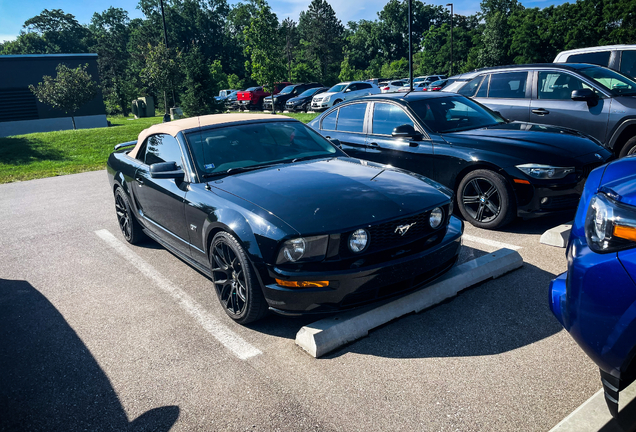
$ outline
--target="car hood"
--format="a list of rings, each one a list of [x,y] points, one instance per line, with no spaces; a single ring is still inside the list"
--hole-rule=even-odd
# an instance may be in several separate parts
[[[424,177],[381,165],[349,158],[332,158],[285,164],[230,176],[210,183],[215,187],[252,203],[271,213],[304,235],[344,232],[353,228],[415,214],[448,202],[451,192],[437,183]]]
[[[286,102],[293,103],[303,102],[314,97],[312,96],[308,96],[310,97],[297,97],[291,98]]]
[[[481,149],[509,155],[529,163],[539,163],[554,164],[565,166],[572,164],[572,158],[583,164],[606,161],[610,156],[610,152],[589,138],[574,130],[570,129],[530,123],[518,122],[511,122],[485,128],[443,134],[444,139],[451,144]],[[599,154],[600,158],[595,157],[594,154]]]
[[[315,96],[313,97],[319,97],[323,98],[339,94],[342,92],[325,92]]]
[[[636,206],[636,156],[628,156],[613,162],[607,166],[600,183],[599,188],[611,193],[613,198],[627,205]]]

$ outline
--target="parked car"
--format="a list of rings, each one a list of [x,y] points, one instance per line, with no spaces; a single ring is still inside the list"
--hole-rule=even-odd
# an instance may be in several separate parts
[[[354,307],[416,287],[437,277],[454,265],[460,249],[463,223],[452,215],[452,191],[432,180],[399,169],[350,158],[336,146],[297,120],[282,116],[236,114],[222,114],[190,118],[152,126],[141,132],[137,141],[118,145],[107,161],[108,176],[115,199],[116,216],[124,238],[133,245],[147,235],[210,278],[223,308],[232,319],[245,324],[261,318],[269,309],[282,314],[331,312]]]
[[[461,88],[453,87],[459,94],[471,97],[511,120],[527,121],[573,128],[593,137],[620,157],[636,152],[636,97],[636,82],[628,77],[607,68],[586,64],[535,64],[498,67],[478,70],[461,76],[470,79]]]
[[[226,90],[220,90],[218,96],[215,96],[215,100],[222,102],[223,101],[231,94],[240,90],[224,89]]]
[[[272,93],[265,91],[263,87],[251,87],[244,91],[237,92],[237,98],[241,108],[248,110],[256,109],[257,110],[263,110],[263,99],[266,97],[271,95]],[[278,94],[283,88],[291,84],[290,82],[274,83],[274,95]]]
[[[284,108],[287,101],[292,98],[298,96],[306,90],[313,88],[318,88],[323,87],[322,84],[316,83],[306,83],[302,84],[297,84],[289,85],[282,89],[278,94],[271,96],[271,95],[264,98],[263,108],[267,110],[272,110],[272,97],[275,103],[276,109],[281,110]]]
[[[398,167],[424,175],[439,182],[455,191],[458,209],[465,220],[478,227],[489,229],[500,228],[513,220],[517,215],[527,217],[576,208],[585,178],[590,171],[611,158],[611,153],[594,141],[574,130],[519,122],[510,122],[470,99],[460,95],[437,92],[419,92],[407,94],[395,93],[371,96],[338,105],[314,119],[308,124],[327,138],[339,140],[344,151],[351,156]]]
[[[443,80],[438,80],[431,83],[424,87],[423,91],[440,91],[448,84],[449,80],[447,79],[441,79]]]
[[[312,110],[317,111],[321,111],[341,102],[346,100],[350,100],[367,95],[380,93],[380,89],[376,86],[370,83],[358,81],[352,82],[345,82],[337,84],[324,93],[313,97],[311,105]]]
[[[310,110],[311,103],[313,96],[326,92],[330,88],[326,87],[315,87],[305,91],[301,94],[296,97],[290,99],[286,102],[285,109],[291,112],[306,111]]]
[[[237,99],[237,95],[240,90],[229,94],[225,99],[224,102],[226,110],[230,110],[234,111],[239,110],[240,105]]]
[[[426,86],[426,82],[420,81],[422,82],[415,83],[413,87],[413,91],[424,91]],[[411,87],[407,84],[397,90],[399,92],[409,92]]]
[[[381,93],[394,92],[398,91],[400,89],[404,86],[404,81],[402,80],[394,80],[386,83],[380,88],[381,92]]]
[[[583,63],[594,64],[607,67],[620,72],[633,78],[636,78],[636,45],[607,45],[569,50],[561,52],[554,58],[554,63]]]
[[[437,75],[421,76],[413,79],[414,84],[416,83],[423,82],[427,85],[435,81],[438,81],[446,78],[446,76],[445,75],[441,75]]]
[[[567,248],[568,270],[550,283],[550,307],[557,319],[586,353],[599,367],[607,404],[612,415],[617,418],[618,410],[619,392],[626,388],[636,378],[636,315],[633,308],[636,303],[636,191],[636,156],[630,156],[610,163],[593,171],[588,178],[572,227]]]

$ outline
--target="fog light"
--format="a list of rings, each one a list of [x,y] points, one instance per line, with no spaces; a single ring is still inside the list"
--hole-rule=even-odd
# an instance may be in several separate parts
[[[545,197],[543,198],[542,198],[540,202],[541,204],[545,204],[548,203],[549,199],[550,198]]]
[[[282,287],[293,288],[301,288],[320,287],[318,288],[325,287],[329,287],[329,281],[287,281],[279,279],[275,279],[276,283]]]

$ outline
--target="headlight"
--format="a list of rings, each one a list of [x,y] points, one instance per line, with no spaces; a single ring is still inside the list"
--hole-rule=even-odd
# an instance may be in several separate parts
[[[441,224],[443,220],[444,213],[442,209],[438,207],[432,210],[429,217],[429,222],[430,226],[434,229],[438,228]]]
[[[575,171],[575,167],[558,167],[546,165],[534,164],[525,164],[516,166],[520,170],[525,173],[525,174],[537,179],[560,179]]]
[[[323,98],[323,102],[329,102],[331,97],[332,96],[327,96]]]
[[[619,203],[613,200],[602,193],[598,193],[590,201],[587,212],[585,224],[585,230],[588,247],[598,253],[608,253],[630,248],[636,247],[636,208]]]
[[[328,242],[328,236],[320,236],[297,238],[285,241],[278,254],[276,264],[280,264],[292,262],[318,261],[324,259],[326,253]]]
[[[349,240],[349,247],[352,252],[357,253],[361,252],[366,249],[369,241],[369,235],[367,231],[363,229],[358,229],[350,235]]]

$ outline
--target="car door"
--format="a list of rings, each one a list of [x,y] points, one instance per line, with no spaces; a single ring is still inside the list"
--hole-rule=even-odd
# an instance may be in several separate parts
[[[166,134],[157,134],[146,138],[144,164],[139,167],[135,174],[135,191],[141,215],[147,223],[145,225],[163,240],[183,253],[190,255],[189,238],[185,220],[185,200],[188,184],[182,179],[164,179],[152,178],[150,174],[150,165],[163,162],[175,162],[179,168],[184,169],[184,158],[181,146],[175,138]]]
[[[364,125],[368,102],[361,102],[343,105],[331,112],[322,119],[320,127],[322,135],[329,139],[338,139],[341,144],[341,148],[350,156],[356,158],[365,158],[366,135]]]
[[[345,90],[343,94],[343,99],[346,100],[350,100],[355,98],[359,90],[358,83],[351,83]]]
[[[536,85],[531,102],[530,122],[540,123],[571,128],[588,134],[604,142],[610,111],[610,99],[604,99],[603,94],[591,85],[568,71],[558,70],[540,70],[535,72],[537,76],[535,80]],[[590,107],[586,101],[575,101],[570,98],[573,90],[583,89],[584,87],[595,91],[599,97],[596,105]]]
[[[429,139],[416,140],[392,137],[392,133],[395,128],[406,124],[413,126],[416,130],[420,130],[412,118],[400,105],[382,102],[374,102],[370,110],[371,118],[366,142],[367,144],[365,159],[397,167],[422,174],[428,177],[434,177],[433,147]]]
[[[483,81],[474,97],[474,99],[493,110],[498,112],[503,116],[508,119],[516,121],[529,121],[529,117],[531,96],[531,87],[528,79],[529,71],[514,71],[512,72],[493,73]]]

